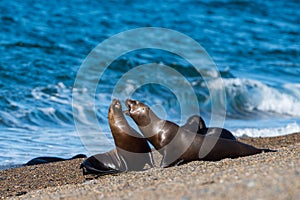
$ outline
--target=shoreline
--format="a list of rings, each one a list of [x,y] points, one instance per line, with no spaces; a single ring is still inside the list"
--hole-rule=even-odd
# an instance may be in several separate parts
[[[0,195],[1,199],[9,198],[16,199],[58,199],[62,198],[67,199],[123,198],[128,199],[138,199],[145,196],[151,199],[155,198],[174,199],[195,199],[199,196],[212,199],[248,198],[279,199],[298,199],[300,195],[300,133],[295,133],[287,135],[274,137],[252,138],[248,137],[238,138],[239,141],[261,148],[277,149],[279,151],[272,153],[265,153],[234,159],[225,159],[215,162],[199,161],[195,161],[179,166],[164,169],[156,167],[143,171],[137,172],[129,172],[112,175],[99,176],[98,178],[83,176],[79,165],[85,159],[78,159],[67,161],[38,165],[8,169],[0,171]],[[153,152],[157,165],[159,158],[157,152]]]

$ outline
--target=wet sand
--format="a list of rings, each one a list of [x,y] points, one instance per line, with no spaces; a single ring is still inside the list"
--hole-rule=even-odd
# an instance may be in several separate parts
[[[4,170],[0,171],[0,195],[1,199],[91,199],[198,199],[260,199],[300,199],[300,133],[295,133],[284,136],[265,138],[239,138],[240,141],[259,147],[264,148],[276,149],[279,151],[272,153],[264,153],[256,155],[234,159],[226,159],[216,162],[196,161],[180,166],[164,169],[157,167],[139,172],[131,172],[101,176],[96,178],[91,176],[83,176],[80,168],[79,170],[80,163],[85,159],[77,159],[68,161]],[[156,164],[159,164],[159,155],[155,151]]]

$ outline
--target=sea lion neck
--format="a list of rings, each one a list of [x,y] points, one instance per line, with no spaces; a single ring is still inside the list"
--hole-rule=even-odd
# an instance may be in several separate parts
[[[124,114],[122,110],[122,107],[119,100],[115,99],[114,98],[109,108],[108,115],[109,120],[111,120],[115,123],[123,123],[125,118]],[[126,119],[125,121],[127,122]]]
[[[143,116],[144,119],[142,120],[138,120],[138,123],[137,123],[139,127],[148,127],[152,125],[154,124],[152,123],[156,123],[160,121],[165,121],[161,119],[151,110],[149,110],[148,116]]]
[[[120,128],[124,126],[128,126],[128,123],[122,111],[122,110],[119,111],[109,112],[109,121],[112,123],[109,123],[109,124],[112,129],[113,125],[114,127],[118,127]]]
[[[115,110],[112,112],[114,120],[117,122],[117,121],[121,121],[125,119],[125,118],[124,114],[122,110]]]
[[[138,125],[139,129],[140,129],[144,136],[148,138],[157,136],[159,134],[155,134],[161,132],[161,130],[162,130],[164,126],[166,121],[158,118],[150,118],[150,123],[148,123],[148,124],[144,126]],[[148,131],[150,130],[156,130],[154,131]]]

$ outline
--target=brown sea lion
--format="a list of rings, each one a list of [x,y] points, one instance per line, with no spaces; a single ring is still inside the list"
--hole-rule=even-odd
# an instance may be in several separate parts
[[[163,156],[161,164],[162,167],[168,167],[185,163],[190,161],[199,160],[215,161],[227,158],[234,158],[272,151],[268,149],[260,149],[237,141],[215,137],[209,136],[205,136],[201,134],[197,134],[185,129],[180,128],[179,126],[172,122],[158,118],[148,106],[138,101],[127,99],[125,104],[128,108],[128,113],[138,126],[142,133],[150,142]],[[207,129],[199,129],[204,132],[209,132],[212,130],[205,128]]]
[[[192,116],[188,118],[187,122],[181,127],[184,128],[194,131],[198,132],[199,128],[200,129],[206,128],[206,125],[202,117],[201,117],[197,115],[192,115]]]
[[[108,117],[109,121],[110,128],[114,139],[115,144],[120,155],[125,159],[127,166],[127,170],[142,170],[147,162],[153,168],[153,160],[152,156],[151,149],[146,139],[142,136],[134,129],[129,125],[123,113],[121,104],[119,100],[114,99],[109,109]]]
[[[236,138],[231,132],[226,129],[214,127],[209,127],[210,131],[208,131],[204,121],[201,117],[197,115],[192,115],[187,121],[181,128],[186,129],[194,133],[210,136],[218,137],[227,139],[236,140]],[[206,131],[202,130],[200,129],[205,129]]]
[[[33,159],[32,159],[25,164],[23,165],[26,166],[33,165],[44,164],[53,162],[57,162],[69,160],[80,158],[86,158],[87,156],[83,154],[78,154],[74,156],[73,157],[68,159],[57,157],[46,157],[48,156],[42,157],[37,157]]]
[[[119,100],[114,99],[111,104],[109,109],[108,116],[109,124],[114,140],[116,147],[116,149],[106,153],[94,155],[95,156],[90,157],[83,162],[81,166],[83,168],[84,174],[91,173],[101,174],[114,173],[134,170],[135,171],[142,170],[148,163],[150,167],[154,167],[154,163],[150,147],[146,139],[144,138],[135,130],[129,125],[123,113],[121,104]]]

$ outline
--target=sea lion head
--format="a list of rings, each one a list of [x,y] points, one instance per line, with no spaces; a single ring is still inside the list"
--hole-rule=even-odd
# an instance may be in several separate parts
[[[108,116],[109,120],[111,120],[115,121],[116,118],[120,118],[124,117],[122,110],[122,107],[120,101],[117,99],[113,99],[111,104],[109,108]]]
[[[134,120],[137,125],[143,127],[149,125],[151,122],[151,115],[150,117],[151,112],[150,108],[146,105],[137,100],[126,99],[126,105],[128,109],[129,110],[125,113],[127,114]]]

